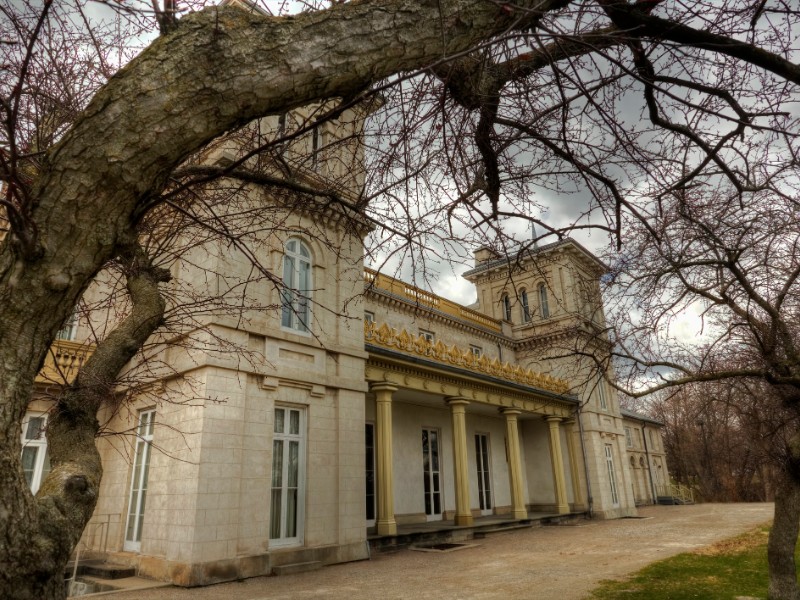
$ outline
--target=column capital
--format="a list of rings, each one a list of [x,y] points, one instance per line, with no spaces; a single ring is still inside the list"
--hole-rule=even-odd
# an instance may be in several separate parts
[[[371,392],[384,391],[393,392],[399,390],[398,386],[392,383],[388,382],[376,382],[370,384],[369,388]]]
[[[564,420],[562,417],[554,416],[555,415],[544,416],[544,420],[551,424],[554,423],[559,423]]]
[[[521,415],[523,411],[521,409],[515,408],[500,408],[499,411],[502,414],[508,416],[516,416]]]
[[[466,398],[459,396],[451,396],[445,398],[445,402],[451,406],[457,405],[466,406],[470,404],[470,400]]]

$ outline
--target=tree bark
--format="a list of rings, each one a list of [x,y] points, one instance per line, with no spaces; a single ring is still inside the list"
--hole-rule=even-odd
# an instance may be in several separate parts
[[[769,600],[800,600],[800,594],[798,590],[795,559],[795,550],[797,543],[800,526],[800,483],[789,473],[783,475],[784,481],[776,488],[775,498],[774,519],[768,542],[769,585],[768,596]]]
[[[0,548],[0,599],[60,599],[66,596],[63,574],[68,560],[93,512],[97,499],[103,467],[94,441],[99,426],[95,415],[101,405],[115,395],[115,380],[120,371],[163,320],[165,304],[157,285],[170,277],[166,271],[154,267],[136,243],[125,245],[122,254],[132,308],[130,313],[98,346],[79,373],[74,383],[63,392],[49,420],[47,433],[52,469],[33,501],[12,503],[15,498],[26,500],[31,497],[26,482],[17,470],[1,474],[3,489],[0,493],[0,521],[8,523]],[[19,432],[15,438],[19,447]]]

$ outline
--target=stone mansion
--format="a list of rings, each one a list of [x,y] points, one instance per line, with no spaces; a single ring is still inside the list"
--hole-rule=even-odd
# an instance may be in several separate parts
[[[272,203],[282,227],[259,233],[261,263],[282,285],[259,281],[235,293],[258,295],[261,309],[245,309],[246,315],[209,311],[197,318],[195,346],[155,345],[161,363],[169,366],[124,410],[108,408],[99,416],[104,432],[128,432],[97,438],[105,466],[99,503],[80,545],[80,551],[137,567],[139,574],[187,587],[271,573],[286,565],[341,562],[369,558],[371,543],[387,543],[421,530],[466,537],[484,522],[520,522],[586,513],[603,519],[633,516],[639,504],[653,503],[669,481],[659,422],[621,410],[613,387],[564,352],[576,336],[603,331],[603,314],[598,282],[606,266],[571,238],[527,250],[510,261],[485,247],[474,251],[474,266],[463,276],[475,286],[478,302],[466,307],[363,265],[365,228],[349,227],[335,207],[313,210],[284,201]],[[86,342],[102,318],[90,316],[67,324],[43,368],[22,432],[24,469],[34,492],[48,470],[46,430],[49,390],[70,379],[92,345]],[[208,283],[207,273],[215,272],[214,285],[248,278],[253,266],[244,254],[216,243],[191,249],[172,264],[174,278]],[[351,145],[349,158],[318,156],[315,169],[339,180],[357,172],[362,149]],[[340,133],[331,124],[309,143],[315,153]],[[221,162],[232,149],[222,142],[207,156]],[[253,201],[270,202],[266,193],[249,188]],[[247,348],[247,357],[225,348]],[[288,126],[274,117],[272,129]],[[354,174],[353,189],[363,182]],[[324,240],[337,240],[335,251]]]

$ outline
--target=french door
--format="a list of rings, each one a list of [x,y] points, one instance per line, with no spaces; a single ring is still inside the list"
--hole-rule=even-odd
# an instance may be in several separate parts
[[[126,532],[123,547],[124,551],[140,552],[148,482],[149,467],[153,435],[155,410],[148,410],[140,413],[136,432],[137,436],[133,470],[132,474],[126,528]]]
[[[305,410],[297,408],[276,407],[274,413],[274,424],[271,499],[270,528],[270,547],[302,544],[304,508],[304,465],[305,443]]]
[[[439,432],[435,429],[422,428],[422,439],[424,488],[424,503],[426,516],[429,521],[442,519],[442,502],[439,444]]]
[[[366,496],[365,501],[367,526],[371,526],[375,524],[376,518],[376,483],[375,460],[375,427],[373,423],[365,423],[365,486]]]
[[[485,515],[492,514],[491,482],[488,434],[479,434],[475,434],[475,443],[479,504],[481,514]]]

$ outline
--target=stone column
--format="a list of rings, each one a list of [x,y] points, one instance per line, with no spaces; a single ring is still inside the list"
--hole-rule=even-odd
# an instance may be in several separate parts
[[[584,497],[580,474],[580,467],[577,449],[575,447],[575,432],[571,430],[576,422],[575,418],[564,421],[566,426],[568,454],[574,498],[574,504],[585,508],[586,504]]]
[[[555,491],[555,497],[558,514],[568,514],[570,510],[567,500],[562,454],[561,449],[559,429],[560,417],[550,416],[545,418],[549,425],[549,434],[552,466]]]
[[[468,462],[465,412],[469,401],[460,397],[447,398],[447,402],[451,409],[453,445],[456,505],[456,511],[454,522],[456,526],[467,526],[473,524],[473,518],[470,508]]]
[[[521,452],[518,427],[518,416],[522,411],[514,409],[503,409],[502,412],[505,416],[506,420],[506,433],[507,443],[510,486],[512,505],[512,515],[514,519],[527,519],[528,515],[523,487],[521,459]]]
[[[394,511],[393,472],[392,428],[392,394],[399,388],[387,383],[380,383],[371,385],[371,390],[376,396],[376,496],[377,512],[376,527],[378,535],[397,535],[397,527]]]

